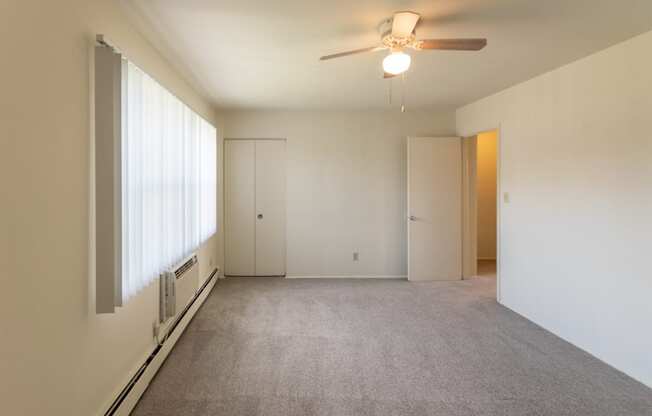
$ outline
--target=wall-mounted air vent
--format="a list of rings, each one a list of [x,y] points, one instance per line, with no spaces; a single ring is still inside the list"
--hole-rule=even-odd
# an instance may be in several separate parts
[[[192,298],[198,289],[199,284],[198,259],[194,253],[175,266],[162,273],[160,277],[160,288],[159,321],[163,323],[174,317],[180,311],[184,309],[187,304]]]

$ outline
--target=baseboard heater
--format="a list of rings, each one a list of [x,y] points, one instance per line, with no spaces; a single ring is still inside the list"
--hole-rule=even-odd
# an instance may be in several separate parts
[[[108,410],[104,413],[104,416],[115,416],[123,413],[119,413],[123,404],[143,375],[147,371],[149,366],[157,359],[163,348],[167,347],[166,342],[173,336],[177,335],[175,331],[190,309],[194,306],[196,302],[203,294],[208,286],[215,280],[217,280],[218,269],[217,268],[212,271],[209,277],[195,294],[185,307],[176,317],[173,322],[169,325],[167,333],[162,341],[158,343],[152,352],[130,380],[110,406]]]

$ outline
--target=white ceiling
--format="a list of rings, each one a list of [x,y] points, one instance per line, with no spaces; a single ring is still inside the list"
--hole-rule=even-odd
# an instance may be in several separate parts
[[[204,90],[218,108],[295,109],[379,109],[388,107],[389,81],[381,79],[383,51],[347,57],[325,62],[318,61],[319,56],[378,44],[377,24],[397,10],[411,10],[421,13],[422,20],[417,28],[417,38],[488,37],[488,47],[479,52],[428,51],[413,53],[412,67],[407,75],[406,102],[408,108],[453,109],[652,29],[652,0],[646,0],[363,0],[122,0],[143,32],[193,84]],[[394,80],[394,94],[400,96],[400,81]]]

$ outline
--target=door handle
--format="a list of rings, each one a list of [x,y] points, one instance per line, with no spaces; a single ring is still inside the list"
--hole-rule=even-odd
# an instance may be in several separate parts
[[[417,217],[412,215],[408,216],[408,219],[411,221],[416,221],[417,219]]]
[[[259,220],[262,219],[263,219],[263,214],[258,214],[257,217]]]

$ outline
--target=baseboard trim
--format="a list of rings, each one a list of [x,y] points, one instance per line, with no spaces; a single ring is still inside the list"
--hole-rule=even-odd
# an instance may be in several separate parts
[[[407,275],[287,275],[286,278],[289,279],[407,279]]]
[[[207,280],[199,293],[187,309],[180,320],[171,328],[171,332],[162,345],[157,346],[140,368],[134,377],[135,382],[124,387],[129,390],[123,396],[118,398],[119,401],[110,407],[104,414],[106,416],[128,416],[131,412],[157,372],[184,331],[189,323],[216,285],[219,275],[219,270],[217,268]]]

